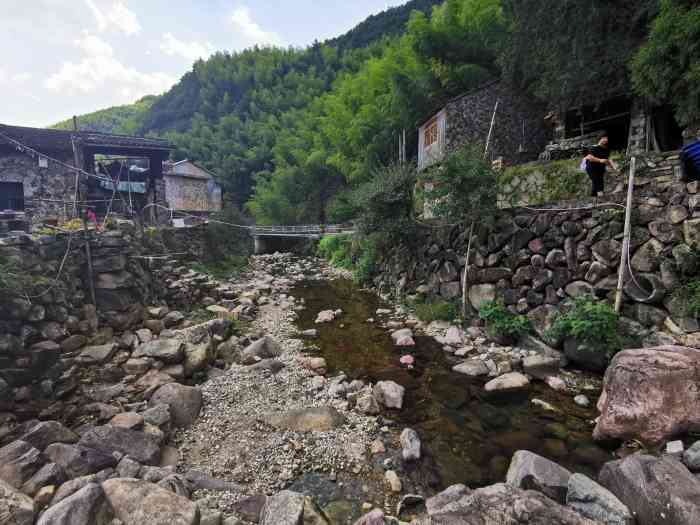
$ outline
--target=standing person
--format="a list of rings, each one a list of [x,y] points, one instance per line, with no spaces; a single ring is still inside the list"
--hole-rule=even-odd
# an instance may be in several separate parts
[[[599,141],[597,145],[590,149],[590,153],[585,157],[586,165],[586,171],[591,180],[592,186],[591,196],[594,197],[602,196],[604,189],[604,177],[607,166],[613,167],[612,161],[609,158],[610,154],[609,147],[609,138],[605,134]]]

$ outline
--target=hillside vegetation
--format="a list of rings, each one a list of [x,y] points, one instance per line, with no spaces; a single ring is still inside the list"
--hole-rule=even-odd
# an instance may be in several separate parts
[[[192,158],[217,174],[225,190],[260,223],[332,222],[356,217],[361,210],[357,196],[363,193],[362,187],[385,173],[379,169],[397,160],[399,135],[406,129],[409,157],[416,154],[416,125],[454,95],[494,79],[503,79],[551,105],[594,104],[609,96],[633,90],[658,104],[672,104],[681,123],[700,120],[699,88],[700,84],[700,7],[692,0],[600,0],[565,2],[557,0],[447,0],[443,2],[416,0],[372,17],[341,37],[303,49],[254,48],[234,53],[222,52],[198,63],[170,91],[155,99],[82,117],[80,122],[103,130],[162,135],[177,144],[176,156]]]

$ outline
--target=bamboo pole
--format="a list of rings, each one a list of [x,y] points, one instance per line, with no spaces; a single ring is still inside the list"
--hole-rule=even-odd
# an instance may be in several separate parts
[[[636,168],[636,157],[632,157],[630,167],[625,218],[624,233],[620,264],[618,275],[618,280],[615,298],[615,311],[619,314],[622,304],[622,294],[624,282],[624,277],[627,269],[630,241],[631,223],[632,203],[634,188],[634,180]]]
[[[474,226],[475,222],[472,220],[469,233],[469,237],[468,241],[465,264],[463,276],[462,295],[462,315],[463,319],[466,319],[468,312],[468,280],[469,262],[470,258],[471,248]]]

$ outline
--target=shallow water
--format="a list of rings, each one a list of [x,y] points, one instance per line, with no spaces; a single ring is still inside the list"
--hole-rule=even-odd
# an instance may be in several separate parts
[[[597,416],[594,409],[584,409],[574,404],[572,396],[556,392],[540,382],[534,382],[526,392],[507,395],[487,395],[483,390],[484,380],[477,380],[452,372],[451,367],[459,361],[443,351],[441,346],[430,337],[416,337],[416,347],[407,350],[394,348],[388,329],[366,322],[368,318],[377,318],[376,308],[388,307],[373,294],[361,290],[348,281],[308,282],[294,288],[291,293],[295,298],[304,298],[307,308],[299,313],[298,325],[301,329],[318,328],[320,337],[312,342],[326,360],[331,374],[343,372],[349,377],[374,381],[392,379],[406,388],[403,410],[385,414],[403,426],[409,426],[419,433],[428,456],[432,458],[435,478],[431,484],[440,489],[455,483],[463,483],[475,487],[503,481],[510,459],[516,450],[526,449],[547,457],[572,470],[595,477],[603,463],[613,458],[610,452],[596,445],[591,436],[593,419]],[[331,324],[314,325],[318,311],[341,308],[345,314]],[[416,367],[410,371],[400,365],[399,359],[403,353],[409,353],[416,358]],[[558,408],[560,413],[545,412],[531,403],[531,399],[541,399]]]

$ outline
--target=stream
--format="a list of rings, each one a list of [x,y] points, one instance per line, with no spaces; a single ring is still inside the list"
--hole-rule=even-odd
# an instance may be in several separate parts
[[[597,392],[590,393],[591,408],[583,408],[575,404],[571,394],[558,392],[535,380],[525,392],[505,394],[487,394],[483,388],[485,380],[471,378],[451,371],[452,366],[461,361],[443,350],[441,345],[431,337],[417,335],[415,348],[399,349],[393,345],[388,329],[382,326],[376,313],[378,308],[394,309],[369,292],[360,289],[349,280],[305,281],[290,291],[293,296],[304,300],[307,309],[299,312],[297,323],[299,330],[317,328],[320,336],[313,341],[319,355],[325,358],[331,375],[343,372],[350,378],[373,381],[393,380],[406,388],[403,410],[384,412],[386,417],[396,422],[399,428],[410,427],[417,431],[422,440],[424,453],[433,460],[435,479],[430,483],[440,490],[458,482],[473,488],[503,481],[514,451],[526,449],[546,457],[575,472],[580,472],[595,478],[601,465],[612,458],[612,454],[595,443],[592,438],[593,419],[597,416],[594,406]],[[343,309],[343,315],[330,324],[314,324],[319,310]],[[399,364],[399,357],[407,352],[415,357],[415,367],[410,370]],[[556,412],[548,411],[531,402],[535,398],[556,407]],[[377,318],[374,323],[367,322],[369,318]]]

